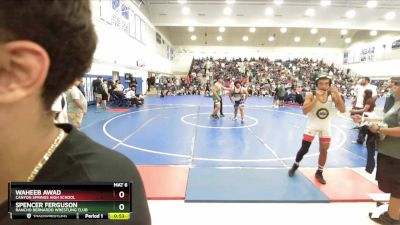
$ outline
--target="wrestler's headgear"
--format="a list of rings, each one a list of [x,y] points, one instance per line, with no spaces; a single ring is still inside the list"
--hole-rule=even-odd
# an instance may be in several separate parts
[[[327,72],[323,71],[321,71],[317,76],[316,80],[315,81],[315,85],[318,86],[319,79],[320,80],[325,79],[329,79],[329,86],[333,85],[332,84],[332,79]]]

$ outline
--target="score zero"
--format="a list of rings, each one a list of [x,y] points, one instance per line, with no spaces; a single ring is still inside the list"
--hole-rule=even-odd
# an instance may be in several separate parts
[[[128,187],[128,184],[126,183],[114,183],[113,186],[116,187]],[[125,197],[125,192],[123,191],[119,191],[118,195],[121,199]]]

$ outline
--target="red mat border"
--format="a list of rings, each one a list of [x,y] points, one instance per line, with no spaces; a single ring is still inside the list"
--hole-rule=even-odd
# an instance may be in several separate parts
[[[308,179],[324,194],[329,198],[330,202],[334,203],[338,203],[343,202],[341,203],[352,202],[373,202],[375,201],[368,196],[369,199],[365,198],[366,199],[334,199],[329,193],[325,185],[323,185],[317,182],[314,178],[315,169],[300,169],[300,172]],[[330,173],[333,170],[337,170],[339,174],[341,172],[339,171],[344,171],[352,173],[354,177],[355,176],[361,179],[366,180],[364,181],[370,185],[377,187],[376,188],[376,192],[371,192],[374,193],[383,193],[383,192],[379,190],[378,186],[374,183],[361,175],[355,171],[351,169],[345,168],[336,168],[334,169],[325,169],[325,171],[329,170]],[[329,177],[324,177],[327,178],[327,185],[329,185]],[[339,188],[341,187],[336,187]]]
[[[184,200],[186,195],[187,182],[189,173],[189,167],[187,166],[166,166],[140,165],[142,166],[137,166],[143,182],[148,200]],[[182,182],[184,185],[184,192],[182,196],[149,196],[152,188],[155,188],[153,187],[148,187],[154,183],[151,183],[151,179],[155,179],[147,177],[152,174],[163,175],[167,175],[171,176],[166,179],[176,179],[176,176],[172,176],[171,171],[172,170],[183,171],[183,173],[186,173],[185,180],[186,181]],[[165,192],[168,192],[167,188]]]

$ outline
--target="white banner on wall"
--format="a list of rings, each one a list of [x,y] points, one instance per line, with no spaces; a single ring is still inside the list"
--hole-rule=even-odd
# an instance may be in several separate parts
[[[127,5],[125,1],[119,0],[100,0],[100,18],[108,23],[118,30],[141,42],[144,40],[142,36],[144,32],[143,31],[146,25],[142,18],[141,18]]]
[[[368,46],[368,47],[352,49],[350,49],[344,52],[344,58],[343,63],[345,64],[349,64],[363,62],[369,62],[374,61],[375,57],[375,46]]]
[[[400,38],[399,40],[393,41],[392,45],[392,49],[400,49]]]

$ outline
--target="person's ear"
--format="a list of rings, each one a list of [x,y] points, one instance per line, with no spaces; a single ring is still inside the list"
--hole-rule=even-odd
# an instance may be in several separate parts
[[[11,42],[0,44],[0,104],[12,103],[20,101],[40,92],[47,75],[49,69],[50,63],[49,57],[45,49],[36,43],[29,41],[11,41]]]

